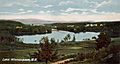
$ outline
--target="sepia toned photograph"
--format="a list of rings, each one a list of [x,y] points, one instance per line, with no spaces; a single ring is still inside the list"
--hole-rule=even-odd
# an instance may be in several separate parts
[[[0,0],[0,64],[120,64],[120,0]]]

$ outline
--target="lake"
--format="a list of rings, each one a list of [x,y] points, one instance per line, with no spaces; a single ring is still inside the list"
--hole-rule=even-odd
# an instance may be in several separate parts
[[[15,37],[19,38],[19,40],[23,41],[25,43],[40,43],[38,42],[42,39],[40,38],[47,36],[49,39],[54,38],[56,39],[54,40],[61,42],[59,41],[63,40],[64,37],[68,34],[70,34],[71,38],[72,41],[74,35],[75,35],[76,41],[82,41],[87,39],[91,39],[92,41],[92,37],[95,37],[93,36],[97,37],[98,34],[99,36],[99,32],[84,32],[76,33],[65,31],[60,31],[62,30],[58,31],[52,31],[52,33],[47,34],[43,34],[29,35],[17,36]]]

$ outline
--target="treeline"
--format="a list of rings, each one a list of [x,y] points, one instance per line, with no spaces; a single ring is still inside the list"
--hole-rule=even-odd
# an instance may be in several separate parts
[[[104,32],[102,31],[107,32],[108,32],[111,37],[119,37],[120,35],[120,28],[119,30],[120,26],[120,22],[118,21],[114,21],[112,22],[84,22],[70,23],[57,23],[51,24],[53,28],[57,29],[58,30],[63,30],[77,33],[82,32]]]
[[[38,44],[26,44],[24,43],[18,38],[8,32],[4,32],[6,31],[2,32],[4,31],[0,32],[0,51],[4,51],[17,50],[22,49],[33,48],[37,48],[38,46]]]
[[[6,27],[11,26],[9,27],[21,26],[22,25],[23,27],[24,24],[20,22],[17,22],[13,20],[0,20],[0,27]]]
[[[11,20],[0,20],[0,31],[7,31],[12,34],[15,35],[29,35],[40,34],[51,33],[51,27],[49,27],[42,25],[37,26],[31,25],[26,25],[20,22],[15,21]]]
[[[19,35],[27,35],[40,34],[51,33],[51,28],[50,27],[39,25],[41,26],[27,25],[23,24],[23,23],[11,20],[0,20],[0,51],[3,50],[12,50],[21,49],[32,48],[36,48],[37,46],[37,44],[30,44],[32,45],[28,44],[25,44],[17,38],[14,36]]]

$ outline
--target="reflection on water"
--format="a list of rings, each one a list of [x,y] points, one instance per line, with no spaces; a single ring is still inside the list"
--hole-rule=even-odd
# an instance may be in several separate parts
[[[21,40],[25,43],[39,43],[39,41],[42,37],[47,36],[48,36],[49,39],[54,38],[55,38],[56,42],[58,39],[60,43],[61,39],[62,41],[64,37],[68,34],[70,34],[71,38],[72,41],[73,35],[75,35],[76,41],[83,41],[83,39],[93,39],[91,38],[95,36],[96,38],[99,33],[93,32],[88,32],[82,33],[84,32],[76,33],[65,31],[52,31],[52,33],[48,34],[44,34],[30,35],[16,36],[16,37],[21,39],[19,40]]]

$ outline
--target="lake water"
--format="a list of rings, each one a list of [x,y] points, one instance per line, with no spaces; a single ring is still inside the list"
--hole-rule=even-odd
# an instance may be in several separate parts
[[[38,42],[42,39],[40,38],[47,36],[49,39],[54,38],[55,38],[56,42],[58,39],[59,43],[62,39],[63,40],[64,37],[68,34],[70,34],[71,38],[71,41],[73,39],[73,35],[75,35],[76,41],[83,41],[84,38],[84,40],[87,39],[91,39],[92,41],[92,37],[94,37],[95,36],[96,38],[99,33],[100,32],[87,32],[83,33],[85,32],[76,33],[65,31],[52,31],[52,33],[46,34],[42,34],[30,35],[16,36],[16,37],[21,39],[19,40],[21,40],[25,43],[40,43]]]

